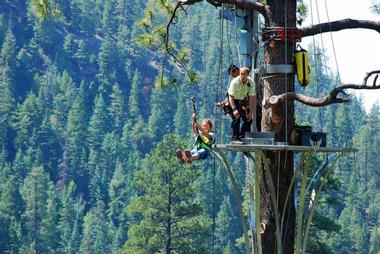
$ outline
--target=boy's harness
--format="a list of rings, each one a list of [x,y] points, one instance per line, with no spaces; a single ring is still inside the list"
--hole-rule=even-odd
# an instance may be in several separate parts
[[[197,148],[198,149],[203,148],[207,150],[207,151],[211,153],[212,151],[212,141],[207,138],[206,136],[202,135],[198,135],[197,139],[196,140],[195,145]]]

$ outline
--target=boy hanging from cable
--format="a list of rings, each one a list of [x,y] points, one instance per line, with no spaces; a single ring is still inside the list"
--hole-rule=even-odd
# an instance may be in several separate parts
[[[192,117],[192,121],[193,133],[195,137],[194,147],[190,150],[186,149],[184,155],[180,149],[176,150],[176,155],[181,163],[192,163],[192,161],[206,159],[211,153],[211,149],[212,145],[215,141],[215,135],[212,131],[212,121],[208,118],[203,119],[200,126],[196,118],[196,113],[193,113]]]

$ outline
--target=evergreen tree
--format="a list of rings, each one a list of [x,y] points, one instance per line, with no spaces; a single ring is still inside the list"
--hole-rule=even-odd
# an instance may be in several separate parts
[[[96,29],[100,23],[101,11],[98,4],[96,4],[100,1],[94,0],[89,0],[87,1],[77,1],[80,11],[80,16],[79,20],[80,20],[79,24],[80,28],[90,34],[95,34]]]
[[[176,109],[177,102],[175,96],[173,96],[176,92],[174,88],[170,87],[157,87],[153,90],[152,99],[152,109],[151,114],[149,118],[148,127],[149,132],[156,142],[162,139],[164,135],[170,133],[174,132],[173,117],[175,113]]]
[[[14,118],[13,123],[13,127],[17,130],[15,141],[17,148],[25,149],[30,145],[36,145],[32,141],[32,134],[41,123],[42,119],[41,112],[42,114],[42,108],[41,101],[33,93],[29,93],[27,97],[19,107],[16,112]]]
[[[97,78],[100,85],[98,90],[102,92],[106,95],[109,95],[111,93],[112,85],[117,81],[116,77],[117,71],[116,73],[117,61],[117,52],[115,43],[112,39],[110,35],[107,35],[104,39],[100,47],[98,57],[99,73],[98,71]]]
[[[104,1],[103,1],[101,21],[99,29],[99,33],[103,35],[104,35],[104,37],[113,35],[115,31],[116,26],[115,22],[114,7],[114,2],[110,0],[106,0]]]
[[[60,211],[60,218],[58,224],[58,228],[60,232],[61,238],[59,249],[63,253],[71,254],[78,253],[79,249],[80,239],[80,228],[79,226],[82,222],[82,216],[84,205],[79,195],[75,201],[74,196],[75,198],[76,186],[72,180],[64,190],[62,194],[62,207]]]
[[[99,167],[100,162],[98,158],[98,153],[93,150],[95,149],[91,148],[90,147],[89,157],[87,165],[87,167],[89,178],[89,196],[88,200],[89,202],[89,206],[92,207],[99,201],[101,201],[105,202],[107,198],[107,196],[105,192],[106,188],[105,181],[105,172],[101,170],[100,165]]]
[[[105,135],[108,131],[108,115],[107,108],[105,102],[101,93],[96,97],[95,102],[95,107],[92,115],[90,119],[88,130],[88,140],[90,148],[93,148],[95,152],[99,152],[102,143]]]
[[[120,89],[118,84],[117,83],[113,86],[112,90],[112,94],[110,95],[111,99],[111,103],[109,107],[110,116],[112,120],[113,124],[113,129],[118,136],[121,136],[123,126],[126,120],[125,104],[122,92]]]
[[[0,54],[0,66],[8,66],[13,73],[10,78],[13,80],[14,76],[14,72],[16,68],[16,55],[17,49],[16,44],[16,40],[12,30],[9,29],[6,34],[2,46]]]
[[[112,246],[113,251],[115,252],[124,244],[127,239],[128,225],[128,216],[124,210],[124,206],[130,202],[131,191],[130,180],[126,174],[122,164],[118,161],[116,164],[116,168],[109,186],[109,193],[110,199],[109,206],[108,215],[110,226],[110,233],[113,237]]]
[[[49,182],[48,177],[42,166],[33,167],[32,169],[25,179],[23,185],[21,193],[26,206],[23,216],[25,221],[26,233],[20,253],[48,253],[48,247],[46,243],[46,238],[47,236],[42,233],[46,230],[43,220],[47,217],[47,206],[46,201],[48,198],[48,188]]]
[[[224,196],[224,198],[219,212],[216,219],[216,229],[215,234],[216,242],[215,247],[216,253],[239,253],[235,246],[235,241],[239,235],[235,234],[238,233],[236,229],[240,227],[238,226],[234,220],[235,216],[231,204],[231,202],[228,196]]]
[[[53,120],[51,121],[54,129],[59,133],[63,133],[66,127],[68,114],[78,94],[78,90],[75,84],[70,76],[68,72],[64,71],[64,72],[53,77],[54,86],[56,86],[57,91],[55,91],[53,102],[53,113],[51,117]]]
[[[370,242],[370,246],[369,253],[372,254],[378,254],[380,250],[380,228],[379,226],[375,226],[377,227],[374,227],[371,233]],[[379,225],[379,224],[380,223],[376,224]]]
[[[177,106],[177,110],[175,114],[174,119],[175,133],[180,136],[184,136],[188,133],[193,133],[190,131],[191,127],[190,120],[189,108],[187,108],[185,103],[184,103],[186,100],[185,96],[183,92],[179,91],[178,96]]]
[[[103,202],[99,201],[95,207],[91,208],[89,212],[84,216],[83,227],[83,236],[80,247],[80,253],[87,254],[96,254],[111,253],[110,238],[108,231],[108,227],[105,215],[105,206]]]
[[[24,209],[24,204],[19,191],[19,184],[15,176],[10,176],[6,182],[0,184],[1,185],[0,206],[0,248],[0,253],[17,253],[18,249],[21,244],[21,215]],[[2,171],[7,169],[1,168]]]
[[[98,182],[99,186],[101,189],[102,196],[102,200],[108,205],[108,187],[116,167],[117,157],[119,150],[118,139],[114,132],[110,133],[107,133],[105,136],[98,159],[99,161],[97,165],[98,169],[101,174],[101,182]]]
[[[44,244],[46,247],[46,253],[56,253],[58,249],[60,238],[60,233],[57,227],[59,219],[59,215],[60,203],[54,185],[50,182],[48,185],[48,193],[47,191],[48,197],[46,203],[46,217],[41,220],[43,227],[41,230],[41,234],[43,235],[44,240]]]
[[[133,198],[131,203],[128,206],[128,213],[135,218],[128,232],[129,238],[122,252],[125,253],[154,253],[158,252],[171,253],[206,253],[209,251],[208,244],[204,240],[207,236],[207,230],[210,225],[210,220],[202,215],[202,206],[194,199],[196,191],[194,187],[194,181],[198,175],[193,167],[182,167],[173,155],[176,147],[184,146],[174,135],[167,135],[157,146],[153,152],[147,157],[147,166],[149,167],[136,172],[133,182],[139,195]]]
[[[0,64],[0,94],[2,95],[0,98],[0,129],[2,130],[0,136],[0,144],[5,145],[8,141],[9,137],[8,136],[10,129],[10,121],[12,113],[15,107],[15,101],[12,90],[12,82],[10,76],[10,70],[8,66]]]
[[[0,136],[0,144],[9,146],[8,142],[10,142],[9,138],[11,113],[15,108],[15,98],[14,96],[15,90],[13,82],[14,82],[16,59],[15,53],[16,49],[15,38],[11,30],[8,30],[1,48],[0,57],[0,94],[2,95],[0,99],[0,129],[2,130]]]
[[[85,172],[85,162],[82,158],[86,158],[86,149],[87,145],[86,138],[86,131],[87,127],[86,118],[86,113],[84,101],[83,94],[79,94],[76,98],[71,107],[70,111],[68,115],[67,125],[65,139],[67,143],[66,147],[64,149],[64,156],[66,151],[67,158],[63,158],[60,169],[60,177],[63,185],[67,185],[70,180],[74,180],[78,187],[78,191],[81,193],[86,193],[88,182],[88,175],[86,170]],[[67,160],[65,165],[65,159]]]
[[[130,94],[128,104],[128,116],[131,121],[132,124],[135,124],[141,116],[141,107],[143,106],[141,103],[141,83],[139,76],[140,78],[139,71],[135,70],[132,81]]]

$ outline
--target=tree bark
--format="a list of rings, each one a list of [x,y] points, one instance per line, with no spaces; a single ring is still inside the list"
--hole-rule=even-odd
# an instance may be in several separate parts
[[[293,75],[276,75],[268,74],[272,77],[265,77],[263,84],[263,98],[261,127],[263,132],[276,132],[276,140],[283,142],[288,142],[294,125],[294,101],[287,101],[283,104],[269,105],[269,98],[274,95],[278,95],[290,92],[294,92],[294,80]],[[266,151],[266,159],[268,160],[274,184],[278,209],[280,216],[279,221],[285,210],[284,224],[282,229],[283,253],[289,254],[294,253],[295,225],[295,218],[294,199],[290,198],[285,209],[285,199],[293,174],[293,153],[288,151]],[[263,169],[260,169],[261,175],[260,185],[261,197],[260,203],[261,209],[260,214],[261,222],[266,226],[262,236],[263,253],[269,254],[276,253],[276,231],[274,209],[272,205],[268,183],[269,179],[265,174]],[[271,8],[273,15],[273,25],[283,27],[296,27],[296,0],[279,1],[273,0],[268,0],[267,3]],[[264,64],[291,64],[293,56],[294,44],[275,41],[275,46],[266,48],[264,54]]]

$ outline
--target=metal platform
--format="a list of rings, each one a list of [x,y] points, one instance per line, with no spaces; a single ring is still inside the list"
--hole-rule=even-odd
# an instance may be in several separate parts
[[[215,144],[212,148],[219,150],[224,150],[242,152],[254,152],[257,150],[263,150],[282,151],[305,152],[323,152],[327,153],[332,152],[355,152],[358,150],[352,147],[319,147],[303,146],[299,146],[279,144],[268,145],[264,144]]]

